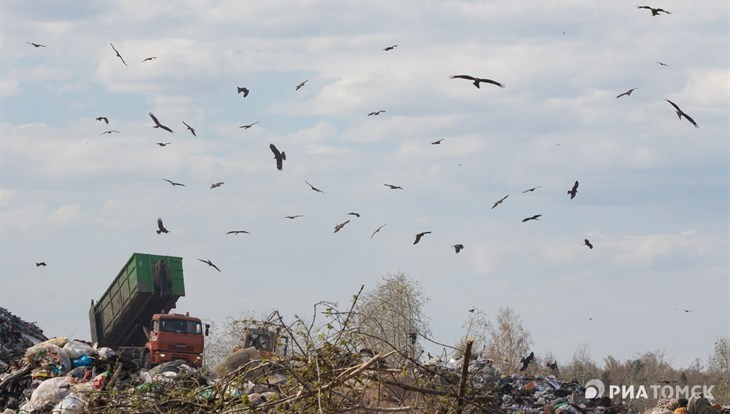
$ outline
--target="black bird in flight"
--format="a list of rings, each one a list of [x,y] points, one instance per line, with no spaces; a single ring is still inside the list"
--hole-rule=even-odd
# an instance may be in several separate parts
[[[372,239],[376,233],[377,233],[385,226],[387,225],[385,224],[384,224],[379,227],[371,234],[370,239]]]
[[[415,236],[415,240],[413,244],[415,244],[414,245],[418,243],[424,235],[432,233],[430,231],[426,231],[426,232],[417,233]]]
[[[229,231],[225,234],[240,234],[242,233],[247,234],[251,234],[247,231],[243,230],[235,230],[233,231]]]
[[[210,188],[211,189],[217,188],[224,184],[224,182],[215,182],[217,183],[213,183]]]
[[[537,214],[530,217],[524,218],[522,221],[523,223],[531,220],[539,220],[539,217],[543,216],[541,214]]]
[[[399,46],[397,44],[395,45],[389,46],[383,49],[385,51],[389,51],[394,49]]]
[[[193,128],[184,121],[181,122],[186,126],[186,127],[192,134],[193,136],[197,136],[194,128]]]
[[[387,112],[384,110],[379,110],[377,111],[371,112],[366,116],[376,116],[380,114],[381,113]]]
[[[120,133],[120,131],[116,130],[109,130],[102,132],[100,135],[115,133]]]
[[[522,368],[521,366],[520,371],[523,371],[527,369],[529,364],[534,358],[534,352],[530,352],[530,354],[526,357],[522,358],[520,362],[522,363]]]
[[[284,151],[280,152],[276,147],[274,144],[270,144],[270,148],[274,155],[276,161],[276,165],[277,169],[281,171],[283,168],[283,161],[286,160],[286,156]]]
[[[303,217],[303,215],[292,215],[283,217],[284,218],[292,220],[297,218],[299,217]]]
[[[35,47],[36,48],[42,47],[46,47],[47,46],[42,44],[30,42],[26,42],[26,43]]]
[[[507,198],[509,197],[509,194],[496,201],[492,207],[492,209],[493,209],[500,204]]]
[[[48,265],[44,262],[37,262],[34,264],[38,267],[42,266],[46,266]]]
[[[476,311],[476,308],[472,308],[467,311],[470,313],[472,313]]]
[[[310,183],[306,180],[305,179],[305,183],[309,185],[313,191],[314,190],[316,192],[323,193],[323,191],[315,187]]]
[[[533,187],[523,191],[522,193],[532,192],[539,188],[541,188],[541,186],[535,186],[537,187]]]
[[[249,92],[250,92],[248,88],[244,87],[237,87],[237,92],[238,94],[242,93],[244,94],[244,98],[248,96]]]
[[[671,13],[663,9],[659,8],[655,8],[648,6],[639,6],[636,8],[641,9],[647,9],[651,11],[652,15],[653,16],[657,16],[662,12],[667,14],[671,14]]]
[[[259,123],[257,120],[256,122],[246,125],[239,126],[239,128],[248,129],[255,125]]]
[[[476,78],[469,75],[454,75],[449,78],[454,79],[456,78],[461,79],[472,80],[475,87],[480,88],[480,83],[486,83],[495,85],[500,87],[502,88],[506,87],[501,83],[490,79],[480,78]]]
[[[109,122],[108,118],[103,116],[95,117],[96,121],[101,121],[105,122],[108,126]]]
[[[355,212],[348,212],[350,213],[346,213],[346,215],[351,215],[355,216],[359,218],[360,216],[360,214]]]
[[[212,263],[212,261],[208,259],[209,260],[197,259],[198,260],[209,265],[210,266],[214,268],[218,271],[221,272],[221,271],[216,265]]]
[[[668,67],[669,65],[665,63],[659,61],[655,62],[659,64],[659,65]]]
[[[568,193],[570,195],[570,199],[572,199],[576,196],[577,192],[577,189],[579,185],[579,182],[577,181],[576,180],[571,190],[567,191],[567,195]]]
[[[443,138],[432,142],[431,141],[431,145],[437,145],[442,144],[440,143],[444,140]]]
[[[302,82],[295,87],[295,91],[297,91],[305,85],[308,81],[309,80],[306,80]]]
[[[588,249],[593,249],[593,245],[591,243],[588,239],[584,239],[584,244],[588,247],[590,248]]]
[[[452,246],[455,250],[455,254],[456,252],[457,254],[464,248],[463,244],[456,244]]]
[[[687,313],[694,311],[691,309],[684,309],[674,308],[675,310],[679,310],[684,312]]]
[[[173,187],[176,186],[185,186],[185,185],[181,183],[173,182],[172,180],[166,179],[162,179],[165,181],[169,182]]]
[[[334,233],[336,233],[341,230],[344,226],[350,222],[350,220],[346,220],[345,222],[335,225]]]
[[[125,66],[128,66],[119,52],[114,46],[111,42],[110,44],[111,46],[115,52],[117,57],[119,57],[121,61],[122,61]]]
[[[172,143],[170,142],[157,142],[156,144],[159,146],[163,147],[168,145]]]
[[[174,131],[170,129],[170,128],[166,126],[161,124],[157,118],[150,112],[149,115],[152,119],[155,124],[156,125],[152,127],[155,128],[160,128],[165,130],[171,133]]]
[[[678,116],[680,120],[683,116],[692,124],[696,127],[699,127],[697,123],[688,115],[681,110],[676,104],[671,101],[667,99],[664,99],[668,102],[675,108],[677,116]]]
[[[616,100],[617,99],[623,96],[630,96],[633,91],[639,88],[637,87],[633,88],[632,88],[627,91],[616,96]]]
[[[400,186],[388,184],[383,184],[393,190],[398,189],[404,189]]]
[[[552,363],[548,363],[546,364],[548,368],[549,368],[553,371],[558,372],[558,368],[557,361],[555,361],[551,364]]]
[[[157,222],[158,228],[156,231],[157,234],[166,233],[170,232],[165,228],[161,218],[158,218]]]
[[[141,63],[145,63],[144,62],[153,60],[157,58],[156,56],[151,56],[153,57],[148,57],[142,60]]]

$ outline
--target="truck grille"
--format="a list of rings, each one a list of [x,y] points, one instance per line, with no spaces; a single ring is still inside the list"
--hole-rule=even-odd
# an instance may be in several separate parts
[[[193,352],[193,346],[189,345],[181,344],[172,344],[174,345],[170,345],[168,350],[174,352]]]

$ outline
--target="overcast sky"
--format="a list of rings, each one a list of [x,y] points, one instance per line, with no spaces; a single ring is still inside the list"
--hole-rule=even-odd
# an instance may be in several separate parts
[[[337,301],[345,308],[362,283],[371,290],[386,273],[405,272],[419,283],[430,300],[425,308],[435,340],[456,344],[472,306],[492,317],[502,305],[515,309],[532,335],[535,353],[568,362],[579,344],[589,345],[592,358],[631,358],[641,352],[664,349],[677,367],[711,354],[715,338],[730,332],[729,219],[729,7],[727,1],[649,3],[672,12],[654,17],[634,1],[292,1],[73,1],[2,2],[0,40],[2,46],[0,304],[27,321],[36,321],[46,334],[89,338],[88,310],[134,251],[183,257],[187,293],[177,307],[210,322],[247,312],[310,316],[315,301]],[[470,75],[502,82],[505,88],[455,78],[451,75]],[[286,153],[283,171],[277,171],[270,143]],[[667,98],[698,122],[699,128],[677,117]],[[153,128],[150,111],[175,133]],[[574,200],[566,194],[576,180],[581,182]],[[158,216],[170,232],[156,235]],[[414,246],[415,233],[432,231]],[[211,259],[221,273],[196,259]],[[196,128],[197,138],[185,129],[183,121]],[[246,230],[252,234],[226,235],[229,230]],[[250,89],[248,97],[236,93],[238,86]],[[521,219],[538,214],[541,219],[524,223]],[[163,178],[186,184],[174,188]],[[335,224],[351,221],[336,234]],[[112,42],[129,66],[114,54]],[[325,192],[311,191],[305,180]],[[109,126],[94,119],[108,116]],[[457,255],[451,245],[465,245]],[[615,98],[633,87],[632,95]]]

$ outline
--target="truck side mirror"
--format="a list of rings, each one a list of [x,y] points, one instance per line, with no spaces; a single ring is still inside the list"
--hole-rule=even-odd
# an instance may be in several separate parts
[[[205,336],[209,336],[210,324],[205,324]]]

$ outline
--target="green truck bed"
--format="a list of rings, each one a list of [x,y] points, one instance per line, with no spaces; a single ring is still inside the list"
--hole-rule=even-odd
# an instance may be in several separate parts
[[[95,304],[92,299],[89,313],[92,341],[104,346],[114,348],[126,346],[143,346],[147,340],[143,327],[147,327],[153,314],[166,313],[175,307],[177,299],[185,295],[182,262],[182,258],[178,257],[137,253],[133,253],[106,291]]]

